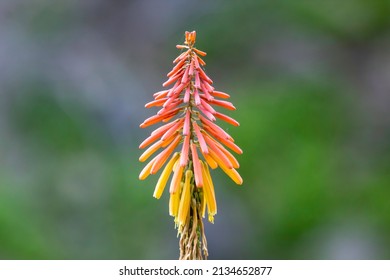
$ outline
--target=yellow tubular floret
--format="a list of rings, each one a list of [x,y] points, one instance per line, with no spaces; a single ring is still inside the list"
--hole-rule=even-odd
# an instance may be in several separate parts
[[[193,173],[191,170],[187,170],[185,174],[185,180],[182,192],[180,199],[180,201],[178,213],[178,217],[179,231],[180,231],[182,226],[185,225],[186,221],[189,211],[191,199],[191,184],[190,184]]]
[[[218,166],[217,162],[208,154],[203,154],[204,157],[207,163],[212,169],[216,169]]]
[[[201,194],[201,215],[204,219],[205,216],[206,208],[206,202],[204,192],[203,190],[200,194]]]
[[[171,194],[177,192],[179,189],[180,184],[183,174],[182,175],[184,167],[180,165],[179,161],[181,161],[178,159],[175,164],[174,167],[174,174],[170,184],[170,189],[169,191]]]
[[[218,164],[221,168],[236,184],[241,185],[242,185],[243,181],[243,180],[237,171],[233,168],[229,169],[219,157],[215,155],[215,153],[211,150],[210,149],[210,154],[213,158]]]
[[[139,176],[139,179],[142,180],[146,179],[150,174],[150,172],[156,158],[153,159],[144,167]]]
[[[214,216],[217,212],[217,207],[215,195],[214,188],[209,171],[206,164],[202,162],[201,163],[203,176],[205,180],[204,181],[203,192],[206,202],[208,210],[208,214],[209,216],[208,218],[211,223],[215,222],[214,221]]]
[[[155,190],[153,196],[158,199],[160,198],[164,190],[170,175],[172,171],[172,169],[175,163],[178,159],[179,157],[179,153],[175,153],[165,167],[162,173],[161,174],[159,179],[156,185]]]
[[[140,157],[139,160],[140,162],[144,162],[146,160],[162,146],[163,142],[160,140],[155,143],[146,150],[144,152]]]
[[[175,218],[175,223],[178,213],[180,198],[180,188],[178,188],[178,189],[175,193],[171,193],[170,195],[169,206],[169,212],[170,216],[176,217]]]

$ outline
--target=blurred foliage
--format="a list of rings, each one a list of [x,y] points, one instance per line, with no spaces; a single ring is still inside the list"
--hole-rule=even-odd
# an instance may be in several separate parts
[[[175,39],[157,39],[158,22],[153,21],[148,28],[148,18],[136,17],[137,13],[153,16],[163,13],[151,2],[135,1],[127,5],[101,1],[80,7],[76,2],[63,3],[55,7],[43,1],[24,17],[20,26],[43,53],[50,52],[50,60],[55,57],[52,48],[65,49],[65,58],[53,61],[57,73],[53,76],[41,66],[34,64],[31,77],[19,69],[14,82],[3,83],[2,118],[6,123],[1,132],[0,211],[0,259],[140,259],[177,258],[178,245],[172,219],[168,216],[166,195],[159,202],[151,198],[156,177],[140,182],[137,176],[142,167],[138,162],[138,145],[148,132],[138,129],[138,123],[151,112],[143,109],[144,96],[150,98],[148,79],[163,79],[152,60],[139,64],[136,56],[149,57],[163,44],[165,49],[174,44],[185,28],[198,31],[199,48],[208,52],[206,71],[215,79],[217,89],[229,91],[238,110],[228,113],[242,124],[237,129],[225,126],[245,152],[239,158],[244,185],[238,188],[221,172],[214,172],[220,209],[214,225],[207,225],[211,258],[285,259],[352,258],[389,258],[390,215],[389,128],[385,118],[368,119],[364,107],[366,100],[373,99],[380,104],[384,95],[368,95],[366,77],[370,77],[370,69],[361,69],[362,76],[352,70],[355,66],[348,55],[359,49],[365,62],[371,58],[370,50],[386,46],[390,22],[388,1],[299,1],[227,1],[203,4],[202,9],[192,11],[186,19],[176,19],[173,30],[165,30]],[[92,41],[85,51],[118,76],[138,75],[131,83],[139,83],[131,87],[123,80],[125,100],[113,93],[118,87],[99,96],[101,85],[106,83],[110,89],[117,81],[92,78],[94,86],[88,87],[88,73],[78,81],[86,87],[70,84],[72,73],[64,77],[66,66],[76,70],[85,66],[81,56],[69,61],[69,53],[78,53],[63,42],[73,41],[72,29],[96,31],[95,37],[122,43],[113,47],[103,59],[100,51],[104,48]],[[306,46],[315,43],[319,54],[313,59],[309,54],[303,71],[293,71],[302,61],[293,55],[294,38]],[[111,23],[124,29],[101,34],[100,17],[108,7],[119,18]],[[43,41],[42,34],[55,34],[61,42]],[[132,53],[138,41],[149,40],[139,46],[145,51],[137,55]],[[279,48],[265,50],[263,46],[276,39]],[[129,41],[118,38],[130,29]],[[134,20],[135,26],[127,26],[123,18]],[[165,57],[166,53],[162,51],[153,55]],[[57,68],[56,63],[70,63]],[[144,29],[137,33],[141,22]],[[150,88],[159,88],[158,82]],[[146,77],[141,83],[137,78]]]

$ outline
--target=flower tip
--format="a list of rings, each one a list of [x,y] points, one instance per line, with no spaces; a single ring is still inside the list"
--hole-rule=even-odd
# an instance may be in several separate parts
[[[196,40],[196,31],[188,32],[187,30],[185,33],[185,44],[190,45],[190,46],[194,44]]]

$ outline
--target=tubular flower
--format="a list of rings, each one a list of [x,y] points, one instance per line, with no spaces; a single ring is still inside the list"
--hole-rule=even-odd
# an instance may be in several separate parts
[[[208,257],[207,244],[202,220],[207,210],[209,222],[214,223],[214,215],[218,212],[214,187],[209,168],[213,169],[220,167],[236,184],[241,185],[243,181],[237,170],[239,166],[238,161],[230,151],[242,155],[242,150],[234,143],[234,139],[223,129],[215,123],[219,120],[234,126],[239,126],[238,122],[232,118],[217,111],[214,107],[220,107],[230,110],[236,110],[233,104],[227,101],[230,96],[224,92],[216,91],[213,86],[213,82],[206,74],[203,68],[206,64],[202,58],[206,53],[194,47],[197,32],[185,32],[185,44],[175,46],[183,52],[172,62],[176,65],[167,75],[167,79],[162,86],[171,88],[153,94],[154,100],[146,104],[145,108],[162,107],[156,114],[146,119],[139,127],[144,128],[161,122],[164,124],[153,131],[140,145],[141,150],[146,148],[139,159],[142,163],[151,158],[139,175],[139,180],[144,180],[151,174],[155,174],[164,166],[155,188],[153,196],[159,200],[172,174],[172,178],[169,186],[169,214],[174,217],[174,221],[180,236],[180,259],[202,259]]]

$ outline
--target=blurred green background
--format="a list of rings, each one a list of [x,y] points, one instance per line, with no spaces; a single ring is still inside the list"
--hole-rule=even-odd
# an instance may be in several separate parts
[[[138,162],[138,145],[154,128],[140,129],[138,124],[156,112],[143,106],[161,86],[178,52],[174,46],[184,41],[184,31],[197,30],[197,46],[208,53],[206,70],[216,88],[229,93],[238,111],[228,113],[242,124],[237,128],[222,124],[245,152],[239,158],[244,185],[237,186],[219,170],[214,172],[218,206],[218,214],[213,225],[207,223],[206,228],[211,259],[390,259],[390,1],[386,0],[202,1],[159,0],[145,1],[74,0],[68,1],[28,0],[1,0],[0,9],[0,259],[178,259],[178,241],[172,218],[168,214],[168,197],[166,193],[159,202],[152,197],[157,175],[140,182],[137,176],[144,165]]]

